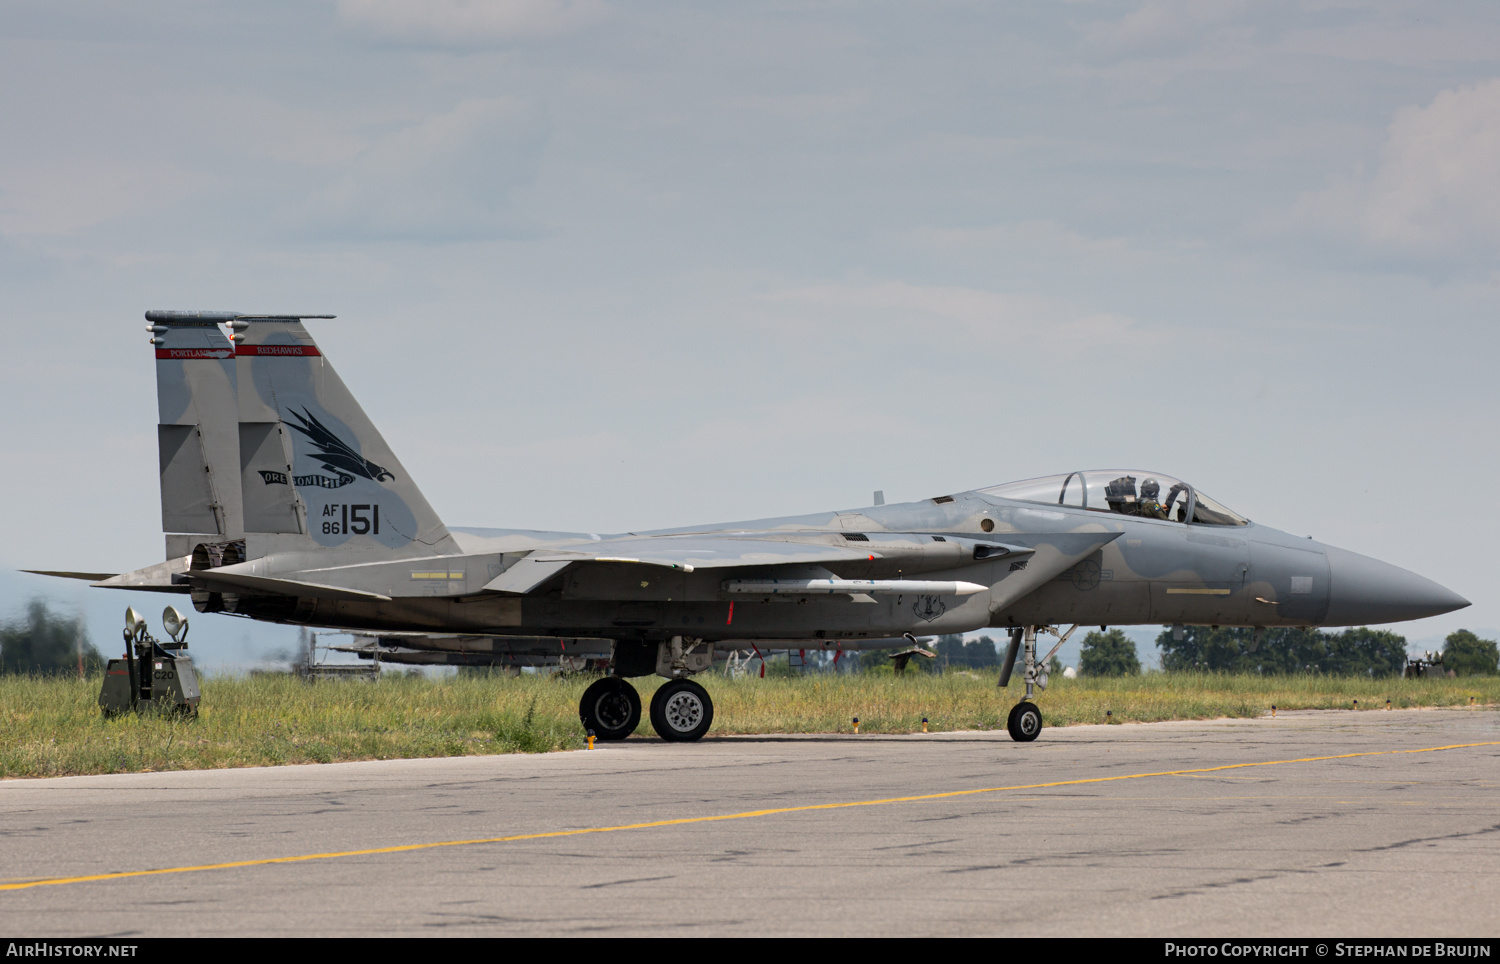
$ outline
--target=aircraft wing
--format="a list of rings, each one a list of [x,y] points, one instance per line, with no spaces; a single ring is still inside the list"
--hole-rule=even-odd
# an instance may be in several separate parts
[[[1109,532],[1080,532],[1056,534],[1038,544],[1023,570],[1013,572],[996,586],[991,595],[991,612],[1000,612],[1063,573],[1069,568],[1123,535],[1121,531]]]
[[[611,540],[590,545],[534,552],[529,558],[541,562],[615,562],[655,565],[691,571],[703,568],[712,568],[862,561],[881,557],[877,550],[812,543],[778,541],[769,539],[699,536],[695,537],[665,537]]]
[[[880,556],[877,550],[759,538],[693,536],[613,539],[575,547],[536,550],[483,587],[492,592],[526,593],[574,563],[592,562],[654,565],[689,572],[705,568],[776,566],[869,560]]]

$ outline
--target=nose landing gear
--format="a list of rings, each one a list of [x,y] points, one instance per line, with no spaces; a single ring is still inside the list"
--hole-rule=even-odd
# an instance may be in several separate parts
[[[1023,678],[1026,689],[1024,700],[1011,709],[1006,727],[1013,740],[1020,742],[1034,742],[1042,728],[1042,717],[1033,700],[1036,690],[1045,690],[1048,683],[1046,665],[1077,628],[1076,624],[1062,634],[1050,626],[1041,627],[1030,625],[1012,631],[1012,642],[1002,669],[998,685],[1003,689],[1008,683],[1018,647],[1023,655]],[[1058,636],[1058,641],[1040,661],[1036,654],[1036,637],[1039,630]]]

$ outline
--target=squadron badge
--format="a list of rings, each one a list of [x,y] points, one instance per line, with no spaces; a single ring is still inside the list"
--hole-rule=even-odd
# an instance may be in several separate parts
[[[924,621],[930,622],[941,616],[946,610],[946,605],[941,596],[937,595],[919,595],[913,603],[912,610],[915,616]]]

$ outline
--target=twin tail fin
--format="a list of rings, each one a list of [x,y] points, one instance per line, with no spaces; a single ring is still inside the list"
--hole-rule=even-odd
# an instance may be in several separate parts
[[[148,311],[157,348],[163,519],[170,558],[201,551],[222,557],[203,560],[210,566],[281,552],[337,549],[378,557],[397,552],[423,555],[458,552],[445,526],[307,331],[303,319],[328,316]]]

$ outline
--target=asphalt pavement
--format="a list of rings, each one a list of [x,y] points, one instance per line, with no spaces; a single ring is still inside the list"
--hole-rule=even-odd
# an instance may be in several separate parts
[[[578,752],[0,781],[0,931],[15,936],[826,935],[1495,937],[1500,927],[1500,712],[1481,710],[1282,713],[1273,719],[1048,728],[1034,744],[1014,744],[1005,733],[712,737],[688,746],[636,739]]]

